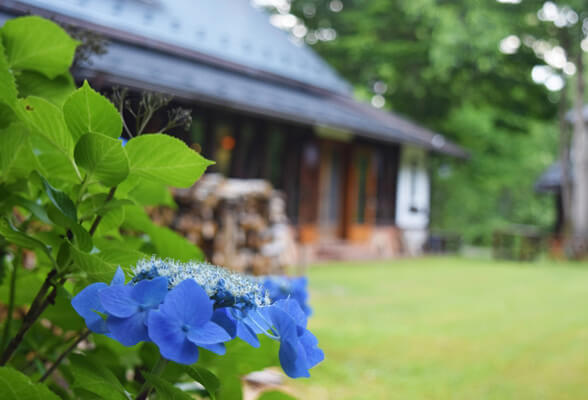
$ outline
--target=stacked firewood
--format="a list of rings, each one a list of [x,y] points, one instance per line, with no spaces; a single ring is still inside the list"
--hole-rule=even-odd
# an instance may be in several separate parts
[[[178,189],[173,193],[178,206],[177,211],[170,208],[158,208],[151,210],[151,215],[155,222],[169,226],[200,247],[212,263],[230,268],[234,270],[256,274],[280,274],[285,272],[286,267],[293,265],[297,262],[297,248],[292,231],[289,227],[285,211],[286,203],[282,193],[273,189],[270,183],[264,180],[250,179],[250,180],[226,178],[219,174],[205,174],[194,186],[187,189]]]

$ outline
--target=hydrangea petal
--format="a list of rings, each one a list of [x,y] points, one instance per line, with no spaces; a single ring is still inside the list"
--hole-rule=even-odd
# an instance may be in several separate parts
[[[230,335],[220,326],[214,323],[209,321],[202,325],[198,326],[191,326],[187,334],[187,338],[191,341],[196,344],[212,344],[219,343],[227,341],[231,339]]]
[[[319,363],[324,360],[324,353],[318,346],[318,341],[314,335],[310,331],[307,330],[299,337],[300,343],[303,347],[305,351],[308,364],[308,368],[312,368]]]
[[[201,347],[214,353],[219,355],[223,355],[226,354],[226,348],[224,344],[222,343],[216,343],[218,344],[213,344],[199,345],[199,347]]]
[[[168,292],[168,282],[166,277],[158,277],[152,280],[144,280],[137,283],[132,289],[131,296],[137,303],[149,308],[155,308],[163,301]]]
[[[280,308],[273,305],[268,310],[273,324],[279,335],[282,341],[293,341],[298,342],[298,337],[297,326],[293,318],[287,313]]]
[[[125,318],[130,316],[138,311],[138,303],[132,299],[131,296],[132,287],[129,285],[116,285],[114,286],[106,287],[98,292],[100,301],[107,313],[116,317]]]
[[[101,312],[105,311],[98,296],[99,290],[106,288],[108,284],[101,282],[89,285],[81,291],[72,299],[71,303],[75,311],[84,319],[86,324],[91,331],[98,333],[104,333],[108,332],[106,322],[96,311]]]
[[[162,356],[167,359],[183,364],[189,365],[195,363],[198,358],[198,349],[196,345],[188,340],[185,334],[182,330],[181,324],[178,320],[170,319],[168,315],[161,311],[150,311],[148,319],[148,333],[150,338],[158,347]]]
[[[253,347],[258,348],[260,344],[259,340],[256,334],[245,324],[241,322],[237,322],[237,336],[244,341]]]
[[[231,339],[235,338],[237,334],[237,323],[235,319],[231,317],[227,308],[220,308],[215,310],[211,319],[211,321],[219,325],[230,335]]]
[[[272,307],[264,307],[253,310],[250,310],[247,314],[242,320],[253,332],[257,334],[262,333],[268,331],[271,327],[271,319],[268,310]]]
[[[279,350],[279,357],[282,368],[287,375],[292,378],[309,377],[308,366],[304,350],[300,344],[296,341],[292,342],[288,341],[282,341]]]
[[[292,317],[297,325],[306,328],[307,324],[307,317],[297,301],[291,298],[287,299],[278,301],[273,306],[280,308]]]
[[[107,320],[107,325],[111,333],[111,336],[125,346],[131,346],[143,341],[149,341],[149,337],[147,333],[147,328],[145,324],[148,312],[138,312],[126,318],[120,318],[109,316]]]
[[[160,309],[166,314],[181,321],[185,324],[192,326],[198,326],[210,321],[213,311],[212,306],[212,302],[202,287],[198,285],[193,279],[187,279],[179,284],[170,291],[168,293]]]
[[[114,285],[124,285],[125,280],[125,276],[123,271],[121,267],[119,266],[116,271],[110,284],[111,286]]]

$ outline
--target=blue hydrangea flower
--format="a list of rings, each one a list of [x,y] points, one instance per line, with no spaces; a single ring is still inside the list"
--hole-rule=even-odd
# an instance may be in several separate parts
[[[103,289],[109,286],[103,282],[98,282],[88,286],[78,293],[72,300],[72,305],[75,311],[84,319],[87,326],[90,330],[96,333],[106,334],[109,332],[106,321],[103,318],[99,313],[105,313],[105,310],[100,301],[98,296],[98,292]],[[110,284],[112,286],[123,285],[125,280],[124,273],[119,266]]]
[[[306,277],[269,276],[262,278],[263,286],[267,291],[272,302],[289,298],[291,298],[297,301],[300,307],[308,317],[312,314],[312,310],[308,304],[308,281]]]
[[[224,307],[235,306],[239,308],[253,308],[262,307],[270,304],[270,300],[261,284],[254,278],[230,271],[224,268],[202,262],[193,262],[183,263],[168,259],[163,260],[154,257],[139,261],[133,271],[135,275],[132,281],[136,282],[146,279],[151,279],[162,276],[168,279],[170,289],[188,279],[193,280],[205,290],[207,294],[215,303],[215,307]]]
[[[140,342],[149,340],[146,323],[149,312],[159,306],[168,292],[168,284],[167,279],[163,277],[159,277],[152,280],[145,280],[133,285],[132,284],[111,286],[98,291],[98,296],[106,313],[109,315],[107,319],[107,326],[113,338],[126,346],[130,346]]]
[[[323,351],[319,349],[317,340],[307,328],[307,316],[311,313],[307,303],[306,278],[271,277],[267,279],[248,277],[205,263],[181,263],[171,260],[152,259],[139,262],[134,270],[135,276],[126,286],[123,271],[118,269],[110,285],[103,283],[92,284],[83,290],[72,300],[72,304],[92,331],[105,334],[128,346],[143,341],[152,341],[158,346],[162,357],[184,364],[191,364],[197,361],[200,347],[222,355],[226,353],[225,342],[238,337],[254,347],[260,347],[258,335],[263,334],[280,342],[279,360],[288,377],[309,377],[308,370],[324,359]],[[106,320],[100,314],[106,315]]]
[[[267,312],[270,317],[276,333],[279,335],[280,345],[279,355],[280,363],[284,371],[288,376],[293,378],[304,377],[310,377],[309,370],[324,359],[324,353],[318,346],[318,341],[314,335],[306,329],[307,323],[307,319],[305,314],[295,300],[288,299],[286,300],[280,300],[268,308]]]
[[[187,279],[177,285],[169,292],[159,310],[150,312],[148,323],[148,332],[151,339],[159,348],[162,356],[166,358],[182,364],[192,364],[198,360],[198,346],[217,352],[224,352],[224,347],[222,343],[231,340],[231,336],[220,326],[211,320],[213,313],[213,303],[204,289],[191,279]]]
[[[243,310],[231,307],[226,307],[215,310],[212,321],[223,327],[233,338],[238,337],[253,347],[259,347],[260,343],[257,335],[265,332],[269,330],[271,326],[257,314],[258,309],[249,309]]]

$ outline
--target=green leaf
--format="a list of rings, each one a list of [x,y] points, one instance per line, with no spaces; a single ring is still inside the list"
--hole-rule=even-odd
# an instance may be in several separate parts
[[[78,42],[72,39],[63,29],[53,22],[37,16],[27,16],[8,20],[2,29],[3,40],[6,50],[6,57],[10,66],[18,69],[33,70],[41,73],[49,78],[53,78],[68,71],[73,59]]]
[[[100,134],[91,133],[87,133],[80,138],[75,148],[74,155],[76,163],[87,171],[90,182],[95,179],[106,186],[111,187],[115,186],[124,180],[129,175],[129,162],[125,151],[120,141]]]
[[[157,250],[158,256],[163,258],[168,257],[185,262],[189,261],[204,260],[204,254],[198,247],[190,242],[182,236],[168,228],[158,226],[153,224],[153,226],[146,232],[150,237]]]
[[[0,185],[0,204],[11,207],[15,206],[19,206],[29,211],[38,219],[43,222],[47,224],[52,224],[45,210],[41,205],[36,202],[23,197],[18,194],[15,189],[8,186],[4,186]]]
[[[125,211],[124,207],[117,208],[111,209],[103,213],[101,221],[96,230],[96,236],[100,236],[105,235],[109,233],[113,233],[114,230],[119,228],[123,224],[125,217]]]
[[[79,399],[88,400],[104,400],[105,398],[85,389],[81,387],[76,386],[72,388],[76,396],[75,398]]]
[[[89,280],[93,282],[110,282],[118,266],[103,260],[96,254],[90,254],[82,251],[72,245],[71,250],[71,255],[74,262],[74,266],[78,269],[86,273]],[[126,274],[130,272],[130,268],[125,268],[125,266],[121,266]]]
[[[125,219],[124,226],[130,229],[140,231],[147,232],[151,229],[154,224],[153,223],[145,211],[143,207],[139,206],[126,206],[125,209]]]
[[[14,292],[15,296],[14,304],[18,306],[23,305],[27,305],[31,303],[41,286],[44,278],[40,278],[37,274],[28,270],[20,269],[17,275],[16,287]],[[9,299],[9,282],[6,280],[0,288],[0,299]]]
[[[59,397],[49,390],[49,388],[43,384],[35,383],[32,382],[29,377],[16,370],[9,367],[0,367],[0,386],[3,400],[59,400]]]
[[[203,385],[212,400],[215,400],[216,396],[216,393],[220,386],[220,383],[217,377],[211,372],[208,369],[195,365],[186,367],[186,371],[190,377],[192,377],[194,380]]]
[[[74,144],[72,137],[66,126],[62,111],[55,105],[40,97],[31,96],[24,99],[19,99],[16,109],[17,116],[31,129],[31,133],[39,135],[46,139],[49,143],[65,155],[72,159]]]
[[[33,160],[30,164],[44,176],[51,177],[52,180],[59,180],[71,183],[81,183],[81,178],[80,173],[73,161],[73,155],[67,154],[58,149],[45,138],[39,135],[29,135],[30,148],[33,151],[26,155],[33,155]]]
[[[86,229],[75,221],[63,215],[53,205],[47,205],[47,212],[49,217],[53,223],[70,231],[73,236],[73,243],[80,249],[84,251],[90,251],[93,247],[92,237]]]
[[[130,249],[123,247],[123,243],[118,244],[108,245],[99,245],[100,253],[97,254],[102,260],[110,264],[119,265],[125,270],[129,270],[136,265],[139,260],[147,257],[146,254],[139,251]]]
[[[92,238],[88,231],[79,224],[76,223],[70,226],[74,236],[74,244],[79,248],[84,251],[88,251],[92,250],[93,246]]]
[[[169,189],[166,185],[156,181],[141,178],[133,189],[129,191],[128,195],[139,204],[145,206],[164,205],[176,208],[177,206]]]
[[[96,215],[104,215],[113,209],[117,209],[126,206],[131,206],[135,204],[132,200],[126,199],[113,199],[107,202],[108,194],[106,193],[97,193],[88,197],[81,202],[78,209],[81,215],[81,219],[86,220]]]
[[[71,220],[75,222],[77,221],[77,213],[76,208],[72,200],[63,192],[53,187],[49,183],[44,177],[39,174],[37,174],[40,178],[43,185],[46,193],[54,206],[65,216]]]
[[[0,147],[0,180],[6,182],[11,182],[17,179],[21,179],[28,176],[35,167],[36,161],[33,154],[29,139],[28,131],[22,122],[15,122],[0,131],[0,136],[2,143]]]
[[[41,97],[62,108],[64,103],[67,99],[76,89],[75,83],[70,73],[63,74],[51,79],[37,72],[31,71],[22,71],[16,78],[20,98],[31,96]]]
[[[112,371],[98,363],[89,364],[84,356],[74,354],[69,356],[70,361],[72,366],[71,371],[74,377],[74,388],[81,388],[96,394],[106,399],[127,399],[124,388]]]
[[[44,208],[39,204],[33,201],[14,194],[15,204],[20,206],[26,209],[32,213],[35,217],[46,224],[50,224],[51,222]]]
[[[122,122],[120,114],[112,103],[102,95],[92,89],[86,80],[83,86],[75,91],[66,101],[63,108],[66,122],[72,134],[76,139],[87,133],[99,133],[113,138],[117,138],[121,135],[122,127]]]
[[[6,257],[2,256],[0,256],[0,288],[1,288],[5,278],[6,277],[7,263]],[[0,246],[4,246],[5,244],[5,240],[0,238]]]
[[[233,340],[226,343],[226,354],[222,356],[215,355],[209,352],[202,352],[198,364],[201,366],[214,368],[215,372],[221,383],[217,393],[217,398],[222,399],[234,399],[241,398],[242,394],[242,377],[247,374],[254,371],[258,371],[271,366],[276,366],[280,365],[278,355],[279,343],[262,335],[259,338],[261,344],[259,348],[253,348],[245,342],[240,340]]]
[[[126,148],[130,163],[131,174],[158,181],[176,187],[189,187],[202,175],[208,166],[214,163],[204,158],[180,140],[165,134],[147,134],[132,139],[127,143]]]
[[[71,304],[72,296],[67,290],[62,287],[58,287],[57,292],[57,296],[54,303],[51,305],[43,312],[42,317],[51,321],[51,323],[56,325],[67,331],[74,331],[81,330],[85,325],[83,319],[76,313]]]
[[[262,393],[258,400],[296,400],[296,398],[283,392],[279,391],[268,391],[263,393]]]
[[[173,385],[162,378],[151,374],[146,372],[142,372],[142,374],[149,383],[155,388],[158,398],[169,400],[193,400],[193,398],[189,395]]]
[[[11,123],[17,121],[17,119],[13,109],[6,104],[0,102],[0,128],[5,128]]]
[[[7,59],[6,60],[5,50],[1,40],[0,41],[0,101],[5,103],[12,107],[16,104],[17,95],[17,91],[14,77],[9,67]]]
[[[142,207],[138,206],[127,206],[125,209],[125,219],[124,226],[131,229],[141,231],[147,234],[157,251],[158,256],[163,257],[169,257],[184,262],[204,259],[204,254],[198,247],[190,242],[182,236],[168,228],[159,226],[152,222]]]
[[[2,217],[4,218],[0,218],[0,235],[4,236],[8,242],[10,242],[24,248],[33,249],[37,248],[42,250],[46,253],[50,252],[49,251],[45,244],[38,240],[20,231],[15,227],[12,224],[9,219]]]
[[[59,266],[63,268],[69,265],[71,260],[71,247],[70,245],[67,241],[63,240],[58,250],[56,258],[56,261]]]

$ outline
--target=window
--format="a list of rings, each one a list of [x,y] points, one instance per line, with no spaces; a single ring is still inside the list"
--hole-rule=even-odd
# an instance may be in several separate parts
[[[357,160],[357,167],[358,177],[357,181],[358,187],[357,206],[356,217],[356,221],[359,225],[365,223],[366,199],[366,191],[368,168],[368,158],[366,154],[359,154]]]
[[[410,206],[409,210],[414,213],[419,211],[416,200],[417,184],[418,164],[418,160],[413,159],[410,164]]]
[[[230,174],[231,161],[233,150],[235,147],[235,139],[230,125],[225,122],[220,122],[216,124],[214,133],[215,139],[216,156],[215,159],[219,172],[226,176]]]
[[[269,131],[269,135],[267,139],[267,150],[266,159],[265,178],[271,182],[274,187],[281,188],[282,186],[281,182],[284,160],[283,161],[284,140],[285,136],[283,130],[276,126],[272,126]]]
[[[398,146],[379,148],[377,155],[377,195],[376,222],[379,224],[395,224],[396,193],[398,166]]]
[[[199,119],[194,118],[190,127],[189,138],[190,142],[190,146],[195,150],[201,153],[204,146],[204,129],[202,121]]]

